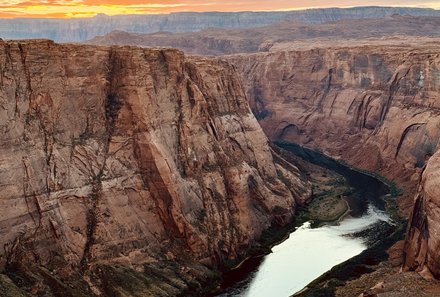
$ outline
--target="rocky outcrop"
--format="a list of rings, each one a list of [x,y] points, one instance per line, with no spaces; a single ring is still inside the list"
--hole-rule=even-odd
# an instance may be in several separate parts
[[[107,34],[115,30],[140,33],[150,33],[162,31],[177,32],[192,32],[210,28],[250,28],[264,26],[285,20],[300,22],[308,24],[330,22],[345,19],[384,18],[394,14],[418,16],[440,16],[440,11],[432,9],[413,8],[403,7],[355,7],[342,9],[337,8],[321,9],[312,9],[297,11],[260,12],[207,12],[203,13],[189,12],[165,14],[135,15],[127,15],[109,16],[100,14],[92,18],[56,19],[28,19],[24,18],[10,19],[0,19],[0,38],[8,39],[27,38],[46,38],[61,42],[75,42],[88,40],[96,36]]]
[[[232,66],[223,61],[186,57],[178,50],[148,50],[130,47],[101,47],[77,45],[60,45],[43,41],[0,42],[0,127],[2,134],[0,142],[0,246],[1,264],[10,280],[1,279],[0,286],[16,284],[34,294],[60,294],[71,296],[102,294],[112,296],[164,296],[178,294],[210,276],[208,272],[226,266],[243,257],[265,229],[286,224],[292,219],[296,204],[304,202],[310,194],[308,184],[302,180],[297,169],[281,160],[274,162],[268,141],[250,110],[240,83]]]
[[[420,173],[427,159],[437,150],[440,136],[439,130],[440,122],[440,58],[438,45],[415,48],[384,46],[379,47],[365,46],[346,48],[326,48],[302,51],[286,51],[273,53],[230,56],[230,61],[235,64],[245,81],[245,85],[252,109],[270,140],[295,142],[313,148],[321,150],[332,156],[346,161],[355,166],[380,173],[399,182],[409,190],[416,185]]]
[[[419,271],[425,277],[431,277],[440,278],[440,259],[439,248],[440,244],[439,227],[440,217],[439,213],[440,207],[440,192],[439,188],[440,180],[440,150],[430,158],[423,173],[419,187],[415,198],[414,207],[409,224],[405,249],[405,268]]]

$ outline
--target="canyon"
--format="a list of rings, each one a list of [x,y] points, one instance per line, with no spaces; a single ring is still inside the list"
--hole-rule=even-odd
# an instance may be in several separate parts
[[[381,173],[385,177],[396,181],[410,191],[414,189],[426,160],[436,152],[439,141],[439,120],[440,63],[439,46],[431,45],[413,47],[372,45],[359,47],[326,48],[300,51],[283,51],[271,53],[229,56],[228,60],[237,67],[238,71],[245,80],[245,87],[251,107],[268,137],[274,141],[289,141],[306,145],[311,148],[318,149],[335,158],[344,160],[351,164],[369,171]]]
[[[282,226],[291,221],[297,204],[304,204],[312,190],[296,168],[271,150],[267,139],[251,112],[241,85],[232,66],[223,61],[186,57],[178,50],[152,50],[129,47],[102,47],[78,45],[59,45],[47,40],[0,42],[0,100],[1,111],[0,174],[1,204],[0,235],[2,272],[0,286],[12,296],[30,294],[81,296],[105,294],[109,296],[167,296],[180,294],[186,290],[202,291],[201,283],[216,277],[215,271],[233,264],[246,256],[264,230],[270,227]]]
[[[245,85],[251,106],[266,134],[271,140],[293,142],[322,151],[326,154],[360,168],[373,172],[378,172],[404,189],[404,195],[399,200],[402,216],[411,218],[405,249],[405,268],[420,271],[425,275],[439,277],[437,248],[438,244],[437,227],[439,206],[436,185],[438,181],[438,154],[440,123],[440,48],[434,45],[411,47],[366,46],[358,48],[334,48],[249,55],[245,57],[239,56],[229,58],[245,79]],[[423,171],[423,176],[420,187],[416,189]],[[412,198],[417,191],[414,203]]]
[[[88,42],[95,44],[134,44],[142,46],[173,46],[192,54],[207,55],[220,55],[236,67],[243,80],[249,102],[253,112],[270,140],[297,143],[322,152],[351,165],[372,172],[377,172],[403,189],[403,195],[398,200],[401,216],[411,219],[405,249],[405,268],[420,271],[425,275],[439,277],[436,254],[438,238],[436,228],[438,204],[433,186],[436,182],[436,158],[432,157],[438,151],[440,119],[439,95],[440,91],[439,18],[400,16],[396,15],[385,19],[356,19],[309,25],[294,23],[287,21],[260,28],[241,30],[212,29],[194,33],[172,33],[138,34],[117,31]],[[417,185],[425,169],[420,186]]]
[[[304,50],[229,56],[228,60],[235,65],[243,78],[250,105],[269,139],[276,141],[297,143],[324,153],[358,168],[379,173],[387,179],[395,181],[404,191],[398,201],[401,216],[409,218],[409,227],[402,253],[404,257],[403,269],[416,271],[428,279],[438,278],[438,202],[438,156],[440,117],[439,101],[440,87],[440,48],[434,44],[420,44],[416,47],[373,45],[357,47],[333,47]],[[423,179],[418,187],[420,175]],[[341,292],[341,296],[352,296]]]
[[[115,296],[171,296],[193,292],[202,293],[207,283],[216,284],[220,271],[229,270],[261,247],[259,239],[267,229],[286,226],[294,219],[296,209],[307,204],[314,192],[306,176],[272,146],[271,142],[300,145],[327,155],[346,165],[377,176],[393,186],[400,216],[409,220],[406,239],[391,248],[389,253],[400,259],[392,269],[382,268],[343,285],[348,288],[371,283],[373,294],[383,292],[389,286],[419,284],[415,271],[427,279],[440,279],[438,247],[440,153],[440,23],[438,17],[414,16],[420,14],[435,15],[438,11],[361,8],[273,13],[261,13],[262,23],[257,14],[232,14],[228,17],[241,19],[229,24],[242,29],[220,29],[226,22],[207,30],[204,22],[187,20],[209,14],[168,14],[196,26],[181,31],[204,30],[190,33],[157,32],[149,34],[115,31],[88,41],[93,45],[59,44],[46,40],[0,42],[0,128],[4,135],[0,142],[0,180],[2,215],[0,222],[0,244],[4,247],[0,254],[0,288],[11,292],[9,296],[25,296],[29,293],[77,296],[102,295]],[[111,32],[107,27],[101,31],[67,37],[75,41]],[[353,296],[346,290],[343,286],[336,296]],[[181,50],[133,47],[170,46]],[[428,293],[434,286],[431,296],[439,294],[435,283],[430,283]],[[111,17],[97,16],[103,23]],[[399,287],[388,289],[398,295]],[[307,17],[308,24],[297,22]]]

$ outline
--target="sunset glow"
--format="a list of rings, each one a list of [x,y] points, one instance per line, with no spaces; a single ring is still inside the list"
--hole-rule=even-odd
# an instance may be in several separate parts
[[[183,0],[179,1],[159,0],[154,1],[134,0],[44,0],[40,1],[34,0],[0,0],[0,17],[4,18],[27,17],[40,17],[44,18],[57,17],[89,17],[101,13],[109,15],[128,14],[150,14],[191,11],[199,12],[206,11],[256,11],[279,10],[291,10],[307,8],[342,7],[374,5],[384,5],[383,1],[369,0],[371,1],[353,0],[337,1],[331,0],[327,1],[319,0],[303,1],[279,0],[265,1],[261,0],[215,1]],[[399,1],[387,1],[386,6],[407,6],[440,9],[440,2],[428,1],[407,0]]]

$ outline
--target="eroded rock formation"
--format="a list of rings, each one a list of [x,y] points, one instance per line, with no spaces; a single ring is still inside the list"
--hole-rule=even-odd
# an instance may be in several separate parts
[[[440,207],[440,150],[430,158],[424,171],[421,180],[415,199],[413,212],[410,220],[405,249],[405,268],[419,271],[425,277],[433,277],[440,279],[440,259],[439,248],[440,244],[439,227],[440,217],[439,213]]]
[[[148,50],[130,47],[101,47],[77,45],[60,45],[44,41],[0,42],[0,127],[2,135],[0,142],[0,245],[1,265],[12,280],[2,281],[0,285],[19,283],[21,287],[34,293],[49,292],[68,295],[104,293],[108,295],[137,296],[177,294],[207,277],[209,269],[222,267],[243,257],[264,230],[273,225],[284,225],[292,219],[296,205],[309,197],[310,191],[297,170],[277,156],[275,163],[267,139],[250,110],[240,83],[232,66],[223,61],[200,58],[187,58],[178,50]]]
[[[419,174],[427,159],[437,150],[440,137],[440,61],[439,48],[435,46],[422,46],[416,49],[396,46],[366,46],[355,48],[331,48],[300,51],[285,51],[273,53],[231,56],[230,61],[235,64],[244,79],[251,107],[270,140],[291,141],[321,150],[334,157],[342,159],[358,167],[380,173],[410,188],[417,184]]]
[[[405,269],[420,271],[424,276],[440,278],[438,248],[440,240],[437,226],[440,219],[437,186],[438,156],[430,157],[439,149],[440,131],[440,60],[438,40],[430,37],[438,36],[439,18],[394,17],[386,19],[366,20],[355,19],[322,24],[308,25],[286,22],[260,28],[244,30],[207,30],[195,33],[159,33],[150,35],[119,32],[96,38],[92,42],[107,44],[129,43],[145,46],[157,45],[178,47],[187,52],[201,54],[220,54],[265,52],[269,53],[233,55],[228,58],[235,65],[243,78],[252,109],[270,140],[294,142],[323,151],[327,154],[369,171],[378,172],[405,188],[405,199],[400,199],[400,209],[410,220],[405,249]],[[429,161],[420,183],[421,173],[428,159]],[[413,193],[419,188],[413,202]]]
[[[243,78],[252,109],[270,140],[294,142],[317,149],[358,167],[383,174],[405,188],[406,199],[401,200],[401,210],[410,220],[405,247],[405,269],[420,271],[422,275],[440,277],[438,248],[440,240],[438,232],[439,212],[439,179],[440,99],[440,61],[439,46],[420,46],[416,48],[389,46],[382,47],[367,46],[356,48],[332,48],[303,51],[291,51],[230,57],[231,62],[236,65]],[[425,168],[414,202],[413,196],[425,164]]]

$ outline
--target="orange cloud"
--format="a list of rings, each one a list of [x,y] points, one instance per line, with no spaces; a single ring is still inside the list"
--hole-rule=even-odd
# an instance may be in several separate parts
[[[383,0],[310,0],[309,1],[303,0],[296,1],[286,0],[242,0],[237,1],[227,0],[222,2],[220,1],[180,0],[176,1],[168,0],[156,0],[152,1],[138,0],[43,0],[39,1],[35,0],[1,0],[0,5],[0,17],[6,18],[19,17],[41,17],[45,18],[56,17],[87,17],[102,13],[110,15],[127,14],[166,13],[184,11],[194,11],[198,12],[207,11],[256,11],[279,10],[287,10],[311,7],[341,7],[365,5],[381,5]],[[393,0],[387,2],[387,5],[394,6],[411,6],[440,8],[440,3],[428,0]]]

